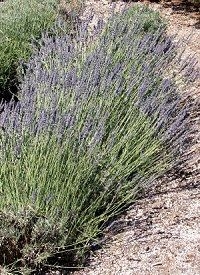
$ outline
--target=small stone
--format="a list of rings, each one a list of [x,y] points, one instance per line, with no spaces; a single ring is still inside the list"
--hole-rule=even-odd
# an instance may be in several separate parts
[[[154,263],[153,266],[157,266],[162,265],[162,262],[156,262],[158,263]]]
[[[154,203],[153,202],[152,208],[155,209],[162,209],[163,205],[163,203],[159,201],[158,201]]]

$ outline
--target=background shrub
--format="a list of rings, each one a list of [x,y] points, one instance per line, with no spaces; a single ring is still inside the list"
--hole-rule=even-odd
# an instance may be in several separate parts
[[[119,19],[115,17],[109,22],[107,27],[96,41],[94,47],[87,49],[87,33],[82,28],[74,41],[68,36],[53,37],[43,36],[43,46],[34,55],[27,65],[27,72],[21,85],[20,100],[17,104],[8,103],[0,117],[1,133],[0,147],[1,155],[0,182],[0,202],[1,220],[0,235],[3,236],[0,246],[3,254],[0,264],[10,264],[17,260],[17,269],[41,267],[53,255],[58,253],[60,258],[64,257],[67,264],[78,257],[85,247],[88,248],[109,219],[129,203],[133,202],[139,192],[170,167],[181,149],[180,145],[184,138],[183,134],[186,129],[187,106],[180,102],[180,98],[177,92],[176,77],[180,71],[171,79],[166,75],[167,69],[175,58],[174,47],[170,39],[165,37],[164,26],[155,28],[140,19],[144,16],[148,22],[151,11],[136,8],[140,16],[134,17],[134,9],[123,13]],[[144,29],[144,25],[149,27]]]
[[[46,0],[42,1],[38,0],[29,1],[21,0],[8,0],[0,6],[0,11],[1,15],[0,20],[0,98],[10,99],[14,91],[15,94],[17,89],[16,87],[18,83],[16,70],[20,59],[27,60],[31,54],[31,44],[33,39],[40,39],[42,31],[50,29],[53,25],[57,16],[57,0]]]

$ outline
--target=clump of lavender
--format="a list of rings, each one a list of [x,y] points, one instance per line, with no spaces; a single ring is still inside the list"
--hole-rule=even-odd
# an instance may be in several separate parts
[[[154,16],[153,11],[137,9],[137,21],[133,17],[134,9],[123,13],[121,17],[112,19],[92,47],[88,47],[87,31],[82,27],[74,40],[68,36],[52,38],[44,35],[42,46],[35,54],[27,65],[27,71],[21,86],[20,102],[4,105],[4,110],[0,115],[1,138],[0,143],[1,158],[0,179],[0,194],[3,198],[0,202],[0,212],[13,217],[7,227],[12,227],[13,231],[8,233],[7,238],[13,238],[16,250],[21,252],[12,257],[3,256],[7,264],[18,257],[23,258],[27,265],[34,266],[41,259],[45,260],[51,255],[73,246],[74,252],[81,250],[80,244],[88,244],[99,233],[108,219],[120,211],[121,207],[134,201],[139,190],[147,186],[170,166],[175,153],[179,153],[181,141],[187,124],[187,106],[181,103],[175,76],[171,78],[166,77],[167,68],[176,62],[176,52],[171,40],[165,36],[165,27],[159,24],[144,28],[145,21],[140,21],[143,16],[148,19],[148,14]],[[23,228],[29,228],[30,223],[32,228],[23,233]],[[3,225],[0,234],[5,231]],[[29,222],[35,217],[33,224]]]

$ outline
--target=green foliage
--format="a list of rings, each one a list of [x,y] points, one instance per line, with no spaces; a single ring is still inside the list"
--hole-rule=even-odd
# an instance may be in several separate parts
[[[146,6],[135,5],[134,8],[129,9],[127,13],[125,13],[123,17],[130,23],[128,24],[139,24],[138,31],[138,33],[142,34],[142,32],[145,33],[145,32],[152,33],[158,30],[158,29],[162,29],[166,27],[166,21],[160,16],[159,12],[153,11]]]
[[[41,35],[42,31],[49,29],[55,21],[57,15],[56,2],[55,0],[42,0],[44,1],[36,0],[29,1],[23,0],[8,0],[0,6],[0,11],[1,15],[0,20],[0,92],[8,92],[9,88],[15,86],[16,82],[16,70],[18,62],[21,59],[27,60],[31,54],[31,42],[32,38],[38,39]]]
[[[90,150],[89,145],[94,137],[88,137],[86,142],[78,143],[80,130],[88,113],[98,108],[98,102],[92,102],[94,109],[91,110],[91,101],[83,104],[84,110],[79,118],[75,129],[69,129],[65,134],[65,140],[62,145],[58,144],[55,134],[50,136],[46,134],[35,137],[28,135],[24,136],[21,155],[17,158],[9,148],[14,148],[20,137],[15,137],[6,140],[7,148],[6,160],[1,164],[0,175],[0,190],[1,198],[0,202],[1,216],[4,220],[0,224],[0,235],[7,239],[11,238],[13,250],[18,251],[17,258],[23,258],[28,266],[40,264],[38,259],[46,255],[43,259],[43,263],[54,253],[73,247],[75,253],[71,256],[70,251],[65,255],[68,266],[78,252],[84,251],[82,245],[89,247],[90,241],[97,236],[101,229],[101,225],[118,212],[120,208],[133,201],[140,188],[148,181],[150,177],[163,170],[165,158],[158,164],[157,159],[162,147],[160,140],[154,137],[154,131],[150,122],[146,117],[130,106],[121,105],[122,111],[120,111],[120,103],[124,103],[123,98],[112,103],[113,97],[108,101],[102,99],[102,112],[110,106],[113,110],[108,121],[109,131],[109,137]],[[122,121],[115,121],[116,112],[118,109],[118,116],[123,116],[125,106],[127,114]],[[31,224],[31,233],[24,233],[24,229],[29,226],[32,217],[36,219],[35,223]],[[24,234],[26,240],[22,245],[19,241]],[[32,256],[34,263],[30,261]],[[111,141],[114,134],[115,139]],[[128,177],[132,173],[132,178]],[[3,140],[0,141],[5,144]]]

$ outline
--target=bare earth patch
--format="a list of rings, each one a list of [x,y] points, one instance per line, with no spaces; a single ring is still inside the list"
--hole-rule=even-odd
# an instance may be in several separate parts
[[[191,126],[195,131],[192,138],[190,151],[183,152],[183,165],[155,182],[142,198],[140,199],[131,207],[117,220],[111,224],[106,233],[107,242],[98,250],[91,255],[89,262],[89,266],[80,271],[75,272],[75,275],[165,275],[200,275],[200,161],[199,157],[200,153],[200,103],[199,99],[200,93],[200,79],[197,79],[195,84],[193,84],[184,92],[184,96],[188,96],[194,100],[195,107],[191,116]],[[148,4],[152,8],[160,11],[162,15],[169,20],[168,33],[171,34],[177,33],[179,39],[183,39],[192,33],[190,40],[186,42],[186,54],[195,54],[198,61],[197,68],[200,64],[200,29],[196,28],[197,19],[196,14],[186,15],[183,13],[176,14],[169,8],[164,8],[158,4]],[[108,1],[93,1],[86,1],[86,14],[92,8],[95,14],[94,24],[100,18],[105,19],[109,17],[112,4]],[[119,11],[125,4],[119,1],[116,4]]]

